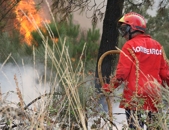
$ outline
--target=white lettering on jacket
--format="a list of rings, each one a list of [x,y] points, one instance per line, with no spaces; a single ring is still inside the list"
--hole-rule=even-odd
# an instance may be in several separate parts
[[[140,46],[136,46],[138,47],[133,47],[133,49],[135,53],[140,52],[147,54],[161,55],[162,55],[162,50],[160,49],[150,48],[150,49]]]

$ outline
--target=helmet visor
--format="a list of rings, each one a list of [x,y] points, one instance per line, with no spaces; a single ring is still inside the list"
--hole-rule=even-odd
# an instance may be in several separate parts
[[[131,27],[129,26],[131,25],[123,24],[118,28],[118,30],[122,37],[124,37],[129,31]]]

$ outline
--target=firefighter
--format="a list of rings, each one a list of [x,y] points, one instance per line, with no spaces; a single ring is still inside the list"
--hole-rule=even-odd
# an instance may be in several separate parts
[[[148,111],[149,120],[152,120],[152,114],[159,111],[157,107],[161,100],[160,95],[160,87],[159,87],[162,83],[162,79],[169,79],[169,73],[167,70],[167,64],[163,56],[162,47],[159,42],[151,38],[151,36],[145,33],[146,29],[146,21],[144,17],[139,14],[134,12],[126,13],[118,22],[119,26],[119,32],[126,41],[122,48],[116,70],[115,76],[111,79],[110,84],[105,84],[101,87],[108,92],[112,92],[116,88],[122,83],[125,85],[124,87],[122,99],[120,103],[119,107],[125,109],[126,116],[129,128],[132,129],[136,129],[136,121],[132,114],[136,113],[137,117],[140,127],[144,128],[144,122],[141,118],[142,114],[141,115],[142,110]]]

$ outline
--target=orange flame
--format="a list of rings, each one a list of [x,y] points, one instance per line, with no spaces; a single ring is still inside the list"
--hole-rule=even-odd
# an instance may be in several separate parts
[[[43,20],[37,11],[35,7],[35,2],[32,0],[24,0],[20,1],[16,8],[16,10],[15,10],[18,23],[19,23],[19,28],[17,24],[17,27],[22,35],[24,36],[24,41],[29,45],[31,45],[31,39],[32,41],[31,32],[37,29],[33,26],[36,24],[36,26],[40,27],[42,23],[42,19]]]

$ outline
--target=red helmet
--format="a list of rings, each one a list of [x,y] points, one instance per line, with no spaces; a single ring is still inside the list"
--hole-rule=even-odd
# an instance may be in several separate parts
[[[130,25],[133,30],[137,30],[143,32],[145,32],[146,26],[146,22],[143,16],[141,16],[141,15],[134,12],[131,12],[126,14],[117,22],[121,23],[125,23],[124,24]]]

